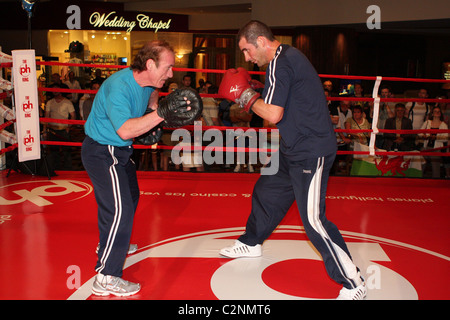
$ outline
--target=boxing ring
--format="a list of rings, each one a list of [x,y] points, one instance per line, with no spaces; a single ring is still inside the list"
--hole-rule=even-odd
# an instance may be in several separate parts
[[[327,275],[321,259],[306,238],[296,205],[292,206],[280,225],[264,244],[262,258],[229,260],[218,255],[219,249],[231,243],[243,232],[251,206],[251,192],[259,174],[161,171],[138,171],[141,198],[136,214],[131,242],[139,245],[138,251],[128,256],[124,269],[124,279],[141,283],[142,290],[128,300],[266,300],[265,305],[271,300],[334,299],[340,289]],[[380,177],[330,177],[326,201],[328,218],[339,227],[355,260],[367,282],[369,300],[414,300],[449,299],[450,277],[446,274],[450,265],[449,210],[448,194],[450,180],[404,178],[407,169],[394,171],[378,169]],[[0,282],[0,299],[102,300],[120,298],[92,296],[90,292],[96,259],[95,249],[98,239],[96,204],[91,183],[85,171],[56,171],[57,175],[50,177],[7,170],[0,171]],[[368,130],[335,130],[348,133],[366,133],[370,135],[368,147],[357,151],[338,151],[338,155],[369,158],[376,164],[397,158],[437,156],[449,157],[448,147],[414,152],[383,151],[375,147],[378,133],[437,133],[443,130],[377,130],[376,125]],[[319,75],[324,78],[341,78],[374,81],[373,97],[356,98],[329,97],[328,100],[373,101],[375,112],[381,102],[401,102],[412,101],[443,102],[435,99],[378,98],[378,90],[382,81],[450,83],[444,80],[328,75]],[[18,145],[13,130],[5,130],[15,125],[14,110],[2,105],[2,115],[6,120],[0,127],[3,141],[10,143],[0,153],[15,152]],[[275,129],[201,126],[200,131],[252,130],[267,133]],[[40,65],[118,68],[125,66],[36,62]],[[40,87],[39,92],[90,93],[95,91]],[[79,148],[82,142],[41,141],[41,146],[58,145]],[[14,93],[12,84],[3,79],[0,100]],[[83,126],[84,120],[58,120],[40,117],[42,123],[57,122]],[[202,145],[191,148],[203,151],[229,151],[225,146]],[[168,150],[178,147],[159,145],[134,145],[135,149]],[[224,72],[224,70],[174,68],[174,72]],[[11,68],[12,64],[4,54],[0,61],[0,68]],[[258,152],[255,148],[246,146],[232,151]],[[207,97],[221,98],[214,94],[200,94]],[[193,131],[196,126],[187,126],[184,130]]]

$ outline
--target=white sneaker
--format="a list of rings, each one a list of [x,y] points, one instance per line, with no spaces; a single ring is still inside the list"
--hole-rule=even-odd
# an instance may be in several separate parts
[[[132,295],[136,293],[141,290],[140,284],[127,281],[122,279],[123,278],[113,276],[98,274],[95,278],[92,289],[92,294],[99,296],[107,296],[111,294],[121,297],[128,296]]]
[[[262,255],[262,249],[260,244],[254,246],[250,246],[243,243],[238,240],[236,240],[234,245],[232,246],[221,249],[219,253],[224,256],[231,258],[250,257],[258,257]]]
[[[239,164],[237,165],[236,166],[233,171],[233,172],[237,173],[240,172],[241,168]]]
[[[360,285],[353,289],[342,288],[336,300],[364,300],[366,297],[367,293],[367,289],[364,281]]]
[[[129,247],[127,254],[129,254],[127,255],[135,253],[138,249],[138,245],[136,244],[130,244]]]

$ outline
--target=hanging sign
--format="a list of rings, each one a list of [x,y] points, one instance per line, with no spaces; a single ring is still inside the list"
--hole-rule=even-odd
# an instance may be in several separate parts
[[[12,50],[13,66],[12,68],[13,74],[14,93],[16,110],[16,132],[18,147],[18,158],[20,162],[39,159],[41,155],[40,142],[39,111],[35,55],[35,50]]]
[[[100,30],[122,30],[127,32],[138,31],[151,31],[156,33],[159,31],[171,32],[175,31],[179,32],[188,30],[188,16],[184,15],[157,13],[148,13],[124,11],[120,10],[104,8],[98,8],[82,7],[72,4],[67,7],[66,12],[67,16],[66,25],[67,29]]]
[[[131,32],[137,25],[139,30],[143,31],[144,30],[153,31],[156,33],[160,30],[168,30],[170,27],[172,19],[162,20],[152,19],[154,18],[145,14],[137,14],[134,19],[128,20],[122,16],[118,15],[114,11],[107,13],[103,13],[95,12],[90,15],[89,22],[92,27],[99,28],[121,28],[126,29],[126,32]]]

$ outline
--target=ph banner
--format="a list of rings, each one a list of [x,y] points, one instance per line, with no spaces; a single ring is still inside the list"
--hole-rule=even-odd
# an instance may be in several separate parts
[[[18,145],[18,158],[19,162],[40,159],[41,155],[40,146],[39,107],[37,84],[36,69],[35,50],[12,50],[13,65],[12,69],[16,112],[16,133]]]

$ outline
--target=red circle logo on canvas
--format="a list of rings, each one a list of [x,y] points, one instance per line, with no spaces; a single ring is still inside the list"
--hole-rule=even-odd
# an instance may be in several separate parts
[[[141,283],[142,289],[135,297],[142,299],[170,299],[174,300],[189,299],[258,300],[331,299],[336,298],[341,287],[328,277],[321,257],[307,239],[303,227],[280,225],[263,246],[263,257],[230,259],[219,256],[220,248],[231,245],[238,236],[243,232],[245,228],[232,228],[212,230],[174,237],[139,249],[138,252],[128,257],[124,267],[125,279]],[[448,269],[450,258],[432,251],[405,243],[359,233],[341,231],[346,241],[355,263],[360,269],[368,288],[367,299],[402,299],[443,299],[450,298],[445,288],[440,288],[435,276],[442,274]],[[68,298],[71,299],[86,299],[91,297],[92,277]],[[433,273],[428,272],[433,265]],[[422,267],[424,272],[419,272]]]
[[[47,206],[56,203],[63,203],[80,199],[85,197],[90,194],[93,190],[92,186],[88,183],[74,180],[38,180],[9,184],[0,187],[0,205],[6,206],[19,204],[21,205],[41,207]]]

